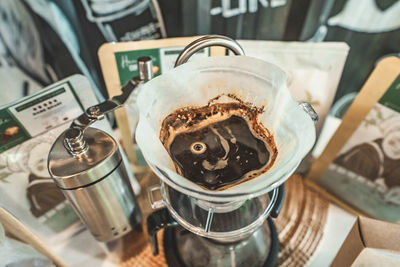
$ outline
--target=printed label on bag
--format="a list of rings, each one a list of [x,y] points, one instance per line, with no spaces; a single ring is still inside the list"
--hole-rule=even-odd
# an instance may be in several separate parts
[[[50,88],[30,97],[24,99],[0,110],[0,153],[25,141],[31,138],[56,127],[79,116],[84,110],[70,83],[66,82]]]

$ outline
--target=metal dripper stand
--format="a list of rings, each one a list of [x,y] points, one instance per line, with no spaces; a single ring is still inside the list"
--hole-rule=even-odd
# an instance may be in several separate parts
[[[104,118],[104,115],[122,106],[134,90],[141,84],[153,77],[151,57],[140,57],[137,61],[139,74],[128,82],[122,89],[123,93],[97,105],[90,107],[81,115],[73,121],[69,128],[58,137],[50,150],[48,160],[48,169],[51,176],[69,201],[81,219],[97,240],[103,242],[110,242],[123,236],[140,223],[141,219],[141,214],[135,198],[117,141],[109,135],[103,131],[89,126],[93,123]]]
[[[277,217],[283,205],[285,192],[283,184],[272,187],[270,191],[265,191],[259,194],[248,193],[219,195],[192,188],[185,187],[173,181],[162,169],[152,165],[150,160],[149,165],[161,179],[161,184],[148,188],[149,198],[153,209],[158,209],[147,218],[147,228],[154,255],[159,253],[157,238],[157,231],[164,229],[164,253],[169,266],[276,266],[279,242],[274,224],[272,219]],[[221,46],[231,50],[236,56],[244,56],[244,51],[237,42],[225,36],[213,35],[202,37],[189,44],[181,53],[175,63],[175,67],[187,62],[190,56],[202,49],[212,46]],[[319,117],[308,103],[298,103],[314,122]],[[156,191],[160,191],[161,199],[155,200],[154,196]],[[286,180],[295,168],[289,174],[285,174]]]
[[[149,197],[153,208],[158,210],[152,213],[147,219],[147,228],[154,255],[158,254],[157,232],[164,227],[164,251],[169,266],[224,266],[229,265],[234,266],[246,263],[252,266],[264,265],[264,263],[273,264],[276,260],[278,245],[277,235],[273,221],[268,216],[277,217],[283,204],[284,194],[284,185],[262,196],[244,200],[221,202],[209,201],[203,198],[199,198],[186,194],[167,184],[162,181],[160,186],[154,186],[148,189]],[[209,35],[196,40],[188,45],[181,53],[176,60],[175,67],[187,62],[191,56],[201,49],[212,46],[221,46],[230,50],[236,55],[243,56],[244,52],[240,45],[235,41],[225,36]],[[161,193],[162,199],[155,202],[153,195],[158,189]]]

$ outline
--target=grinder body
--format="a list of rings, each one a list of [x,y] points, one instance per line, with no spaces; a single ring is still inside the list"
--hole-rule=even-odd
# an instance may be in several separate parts
[[[98,129],[87,127],[83,133],[75,129],[69,129],[59,136],[49,153],[48,168],[52,178],[70,202],[78,215],[98,241],[107,242],[118,238],[129,232],[141,219],[139,208],[136,202],[126,169],[117,143],[110,135]],[[84,143],[80,153],[72,153],[67,144],[71,134],[81,134],[80,138]]]

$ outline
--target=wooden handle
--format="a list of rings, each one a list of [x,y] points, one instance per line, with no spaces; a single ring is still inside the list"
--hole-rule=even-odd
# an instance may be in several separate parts
[[[38,237],[23,224],[11,214],[7,211],[4,208],[0,207],[0,223],[4,226],[5,230],[24,242],[30,245],[38,251],[50,259],[56,265],[60,267],[67,267],[68,265],[45,245],[42,240]]]

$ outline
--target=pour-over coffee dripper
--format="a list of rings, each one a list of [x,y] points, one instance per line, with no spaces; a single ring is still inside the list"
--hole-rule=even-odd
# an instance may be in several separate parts
[[[148,164],[161,180],[161,185],[150,189],[150,197],[153,208],[167,207],[168,211],[162,210],[149,216],[148,221],[148,229],[155,253],[157,253],[156,230],[178,224],[197,235],[185,242],[178,233],[173,236],[183,264],[191,265],[204,256],[207,249],[210,260],[207,265],[227,263],[246,263],[256,266],[264,263],[268,254],[262,253],[255,257],[250,251],[261,244],[267,244],[273,231],[270,225],[262,227],[271,212],[276,216],[282,204],[284,192],[283,186],[279,187],[295,170],[303,158],[313,146],[315,139],[314,121],[317,117],[311,106],[305,102],[300,104],[293,100],[285,84],[286,74],[276,66],[260,60],[244,56],[243,49],[234,41],[224,36],[205,36],[188,45],[178,57],[175,69],[148,82],[140,90],[138,97],[139,121],[136,133],[136,139]],[[218,103],[235,102],[231,95],[257,107],[264,107],[264,111],[259,116],[259,121],[273,134],[278,152],[275,162],[268,171],[254,178],[221,191],[214,191],[205,189],[178,174],[168,153],[159,139],[162,121],[176,109],[189,106],[206,106],[209,100],[219,96]],[[198,50],[213,45],[228,47],[238,56],[220,57],[212,57],[186,63],[187,59]],[[200,236],[206,237],[209,243],[201,249],[203,253],[193,253],[186,245]],[[161,190],[162,200],[153,201],[151,193],[156,190]],[[209,252],[211,248],[221,253]],[[234,251],[234,259],[230,251]]]

